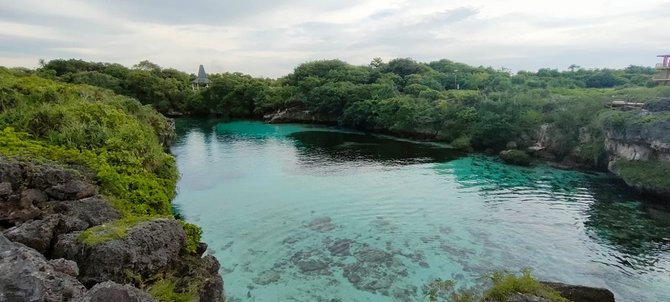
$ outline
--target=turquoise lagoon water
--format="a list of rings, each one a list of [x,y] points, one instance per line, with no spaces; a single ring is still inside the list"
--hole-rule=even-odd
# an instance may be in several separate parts
[[[545,166],[526,168],[503,165],[493,158],[482,156],[463,156],[442,145],[411,142],[317,126],[293,125],[270,125],[250,121],[220,122],[208,120],[182,119],[177,121],[178,138],[172,148],[181,174],[175,206],[186,220],[201,225],[209,250],[220,262],[228,301],[425,301],[425,285],[438,278],[455,280],[459,286],[475,286],[483,282],[486,273],[499,269],[518,270],[528,266],[542,279],[609,288],[616,293],[618,301],[670,301],[670,213],[639,202],[639,197],[623,189],[621,183],[604,175],[559,170]]]

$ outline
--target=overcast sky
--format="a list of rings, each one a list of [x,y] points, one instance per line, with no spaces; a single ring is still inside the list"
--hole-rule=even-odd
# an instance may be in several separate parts
[[[651,66],[657,62],[656,54],[670,52],[670,0],[482,0],[460,1],[396,0],[201,0],[197,1],[75,0],[1,0],[0,5],[0,65],[36,67],[38,59],[77,58],[92,61],[116,62],[129,66],[146,59],[165,67],[170,67],[196,74],[198,65],[203,63],[208,72],[238,71],[258,76],[277,77],[289,73],[296,65],[309,60],[338,58],[354,64],[368,64],[375,56],[387,60],[397,57],[409,57],[426,62],[444,58],[473,65],[481,65],[518,70],[536,70],[542,67],[565,69],[572,63],[588,68],[636,65]]]

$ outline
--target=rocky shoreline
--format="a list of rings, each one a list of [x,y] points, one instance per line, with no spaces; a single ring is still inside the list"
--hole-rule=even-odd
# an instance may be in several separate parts
[[[202,257],[207,248],[203,242],[194,253],[185,249],[187,235],[181,223],[173,218],[167,217],[150,218],[129,222],[121,228],[107,228],[122,220],[122,214],[114,208],[107,197],[99,194],[99,189],[89,172],[80,167],[0,158],[0,273],[0,301],[157,301],[146,290],[157,284],[168,282],[179,291],[189,289],[196,292],[200,301],[223,301],[223,281],[218,272],[220,264],[212,255]],[[84,240],[84,234],[97,237],[93,243]],[[99,228],[98,233],[91,233],[95,228]],[[108,234],[120,231],[120,234]]]
[[[665,199],[670,198],[670,188],[664,187],[654,187],[650,188],[624,175],[612,166],[618,161],[626,161],[645,162],[658,161],[664,163],[670,163],[670,120],[661,119],[654,123],[642,123],[606,129],[603,145],[606,158],[604,162],[586,162],[578,160],[581,145],[589,144],[595,137],[585,128],[579,130],[579,145],[559,161],[557,154],[562,145],[552,137],[552,125],[544,124],[531,134],[508,143],[507,148],[500,153],[501,157],[504,161],[512,164],[527,165],[534,159],[545,161],[557,168],[575,170],[590,170],[607,171],[622,179],[629,187],[654,199]],[[298,107],[293,107],[264,115],[263,120],[268,123],[287,123],[338,124],[336,119],[319,116]],[[670,97],[653,104],[645,107],[639,114],[641,119],[649,119],[665,114],[670,109]],[[399,136],[425,140],[437,139],[436,134],[418,133],[394,133]],[[520,161],[508,160],[506,155],[512,150],[519,150],[532,156]],[[485,154],[496,154],[496,150],[483,150]]]

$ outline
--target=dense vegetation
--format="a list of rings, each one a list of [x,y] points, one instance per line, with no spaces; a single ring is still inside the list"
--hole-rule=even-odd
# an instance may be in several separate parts
[[[14,69],[14,73],[32,74],[35,81],[40,77],[64,82],[97,86],[138,100],[167,115],[210,115],[228,118],[259,118],[266,114],[282,111],[307,112],[318,120],[367,131],[385,132],[397,135],[442,140],[457,148],[496,152],[516,146],[520,151],[537,143],[539,129],[545,130],[541,151],[533,155],[551,158],[571,166],[605,169],[609,160],[604,143],[606,135],[616,128],[625,132],[670,120],[667,114],[655,113],[653,117],[611,109],[606,105],[613,101],[652,103],[661,98],[670,96],[670,86],[657,86],[651,81],[654,68],[633,66],[622,69],[585,69],[571,65],[567,71],[541,69],[536,72],[499,70],[488,67],[474,67],[446,60],[424,63],[402,58],[385,62],[376,58],[368,66],[354,66],[338,60],[315,61],[301,64],[290,74],[278,79],[264,79],[238,73],[210,74],[210,88],[193,91],[190,83],[196,76],[143,61],[130,68],[117,64],[86,62],[79,60],[54,60],[44,63],[38,70]],[[67,135],[63,136],[58,131],[44,132],[56,125],[48,124],[62,116],[41,113],[37,118],[48,122],[29,125],[27,116],[17,128],[34,127],[27,132],[46,139],[59,146],[72,147],[67,141],[79,142],[82,135],[98,132],[80,128],[63,129]],[[514,151],[503,156],[510,163],[527,164],[531,161],[521,152]],[[142,114],[160,138],[165,130],[144,110]],[[168,185],[165,194],[150,189],[145,191],[163,195],[159,199],[165,213],[172,188]],[[12,95],[17,92],[4,89],[2,107],[12,106]],[[87,94],[112,96],[111,92],[76,86]],[[150,152],[135,152],[132,156],[149,156],[140,159],[145,165],[157,158]],[[48,101],[62,96],[56,91],[45,91],[39,96]],[[105,135],[85,142],[99,147]],[[118,195],[129,184],[116,181]],[[633,173],[634,169],[621,169],[622,174]],[[134,114],[135,103],[125,111]],[[670,111],[663,103],[656,109]],[[670,171],[663,169],[658,173],[669,176]],[[37,87],[24,87],[24,91],[41,88]],[[646,183],[655,181],[647,178]],[[43,125],[44,129],[34,128]]]
[[[178,175],[174,158],[164,151],[174,134],[172,127],[164,117],[149,106],[141,104],[135,99],[115,94],[111,91],[87,85],[76,85],[57,82],[19,70],[9,70],[0,66],[0,155],[21,160],[86,168],[94,173],[94,180],[100,187],[102,192],[123,215],[122,219],[88,229],[79,236],[79,240],[86,244],[93,245],[126,236],[129,228],[140,222],[157,217],[172,216],[171,201],[175,194]],[[183,295],[189,302],[197,293],[197,284],[185,291],[179,293],[159,282],[150,287],[157,297]],[[182,251],[187,255],[194,254],[202,231],[195,225],[182,223],[188,240]],[[176,282],[168,278],[166,282]]]
[[[21,156],[33,160],[46,160],[86,166],[96,173],[96,178],[105,194],[114,198],[114,202],[121,211],[129,216],[167,215],[171,213],[170,201],[174,197],[177,174],[174,158],[165,152],[161,142],[169,139],[172,132],[166,120],[150,107],[144,106],[132,99],[90,86],[62,84],[35,76],[20,76],[2,67],[0,71],[0,129],[4,129],[0,136],[0,153],[12,156]]]
[[[532,146],[535,133],[541,124],[550,124],[551,149],[557,158],[602,167],[606,164],[602,142],[604,118],[598,116],[610,111],[604,105],[613,100],[644,102],[670,95],[670,87],[654,87],[652,80],[653,68],[634,66],[619,70],[607,69],[586,70],[572,65],[567,72],[543,68],[535,72],[520,71],[513,75],[507,70],[498,70],[488,67],[474,67],[446,60],[422,63],[409,59],[395,59],[387,62],[375,58],[368,66],[354,66],[338,60],[315,61],[299,65],[291,74],[275,80],[256,78],[238,73],[212,74],[210,88],[197,91],[191,90],[190,83],[194,76],[172,69],[164,69],[146,60],[130,68],[115,64],[86,62],[79,60],[56,60],[45,62],[36,72],[41,76],[73,83],[84,83],[110,89],[117,93],[133,97],[167,114],[212,115],[235,118],[258,118],[264,114],[291,108],[308,110],[321,119],[356,129],[443,140],[461,148],[502,150],[511,140],[523,147]],[[591,139],[582,138],[585,131]]]

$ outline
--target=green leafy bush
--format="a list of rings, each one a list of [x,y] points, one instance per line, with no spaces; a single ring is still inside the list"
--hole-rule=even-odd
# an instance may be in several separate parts
[[[161,141],[173,135],[170,127],[164,117],[152,109],[125,97],[115,95],[111,92],[87,86],[63,84],[33,76],[17,76],[5,69],[0,68],[0,90],[10,92],[17,101],[7,106],[0,114],[0,154],[8,156],[20,156],[32,160],[44,160],[85,166],[95,173],[103,193],[110,197],[119,210],[126,215],[135,216],[171,215],[170,202],[176,191],[177,172],[174,157],[165,153]]]
[[[561,296],[558,292],[543,284],[538,280],[532,277],[530,269],[524,269],[518,274],[512,273],[505,271],[497,271],[487,276],[490,282],[489,286],[483,289],[471,288],[456,288],[456,283],[451,280],[435,280],[428,285],[427,297],[430,302],[446,301],[453,302],[491,302],[496,301],[503,302],[507,301],[510,296],[517,294],[523,294],[543,298],[551,302],[569,302],[569,300]]]
[[[505,150],[500,153],[500,158],[506,163],[510,164],[523,166],[527,166],[531,164],[531,158],[525,151],[519,150]]]
[[[533,278],[529,269],[526,269],[521,272],[521,275],[512,274],[507,272],[494,272],[490,277],[493,283],[493,286],[484,292],[484,297],[496,301],[505,302],[509,296],[516,293],[529,294],[547,299],[552,302],[569,302],[569,300],[565,299],[557,292],[540,283],[537,279]]]
[[[200,243],[202,233],[202,229],[198,226],[193,224],[180,221],[187,236],[186,244],[184,248],[187,253],[195,253],[199,243]]]

